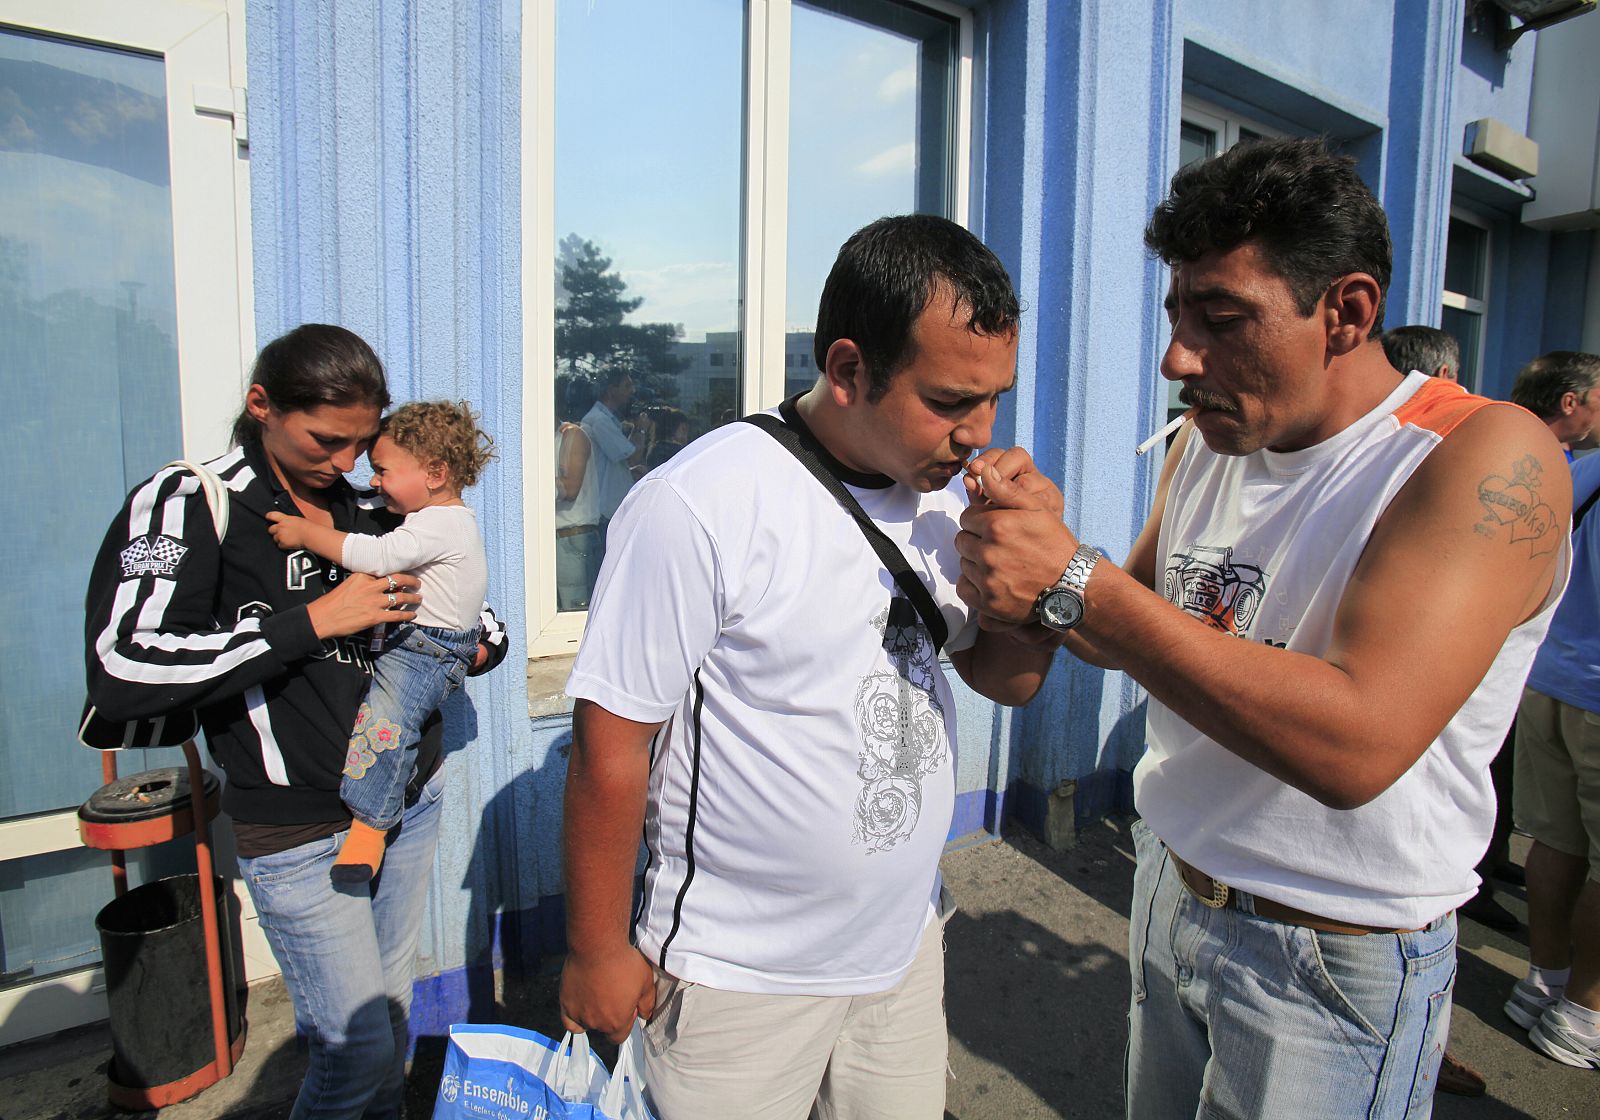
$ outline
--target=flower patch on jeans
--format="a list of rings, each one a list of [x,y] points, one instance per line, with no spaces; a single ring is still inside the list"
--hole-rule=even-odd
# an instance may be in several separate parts
[[[345,777],[359,781],[376,760],[376,754],[365,744],[365,737],[353,739],[348,751],[345,765],[342,772]]]
[[[377,754],[394,749],[400,744],[402,731],[401,726],[386,718],[375,718],[370,704],[363,702],[359,710],[348,747],[345,765],[342,772],[345,777],[360,780],[376,760]]]

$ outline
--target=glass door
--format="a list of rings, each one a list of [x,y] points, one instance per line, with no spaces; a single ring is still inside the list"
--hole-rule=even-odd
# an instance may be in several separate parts
[[[8,625],[0,641],[6,671],[0,675],[0,996],[94,966],[100,953],[92,916],[112,895],[107,856],[78,845],[74,809],[101,784],[101,759],[74,739],[84,695],[83,602],[90,565],[103,533],[130,487],[175,457],[212,455],[224,449],[228,411],[238,402],[245,349],[233,185],[240,154],[230,119],[194,104],[210,88],[231,89],[225,4],[58,3],[9,5],[0,32],[0,260],[0,415],[7,417],[0,466],[10,480],[7,531],[0,539],[0,557],[9,573],[0,595]],[[117,759],[123,773],[181,762],[179,751],[127,751]],[[180,262],[185,244],[206,240],[215,257],[187,268]],[[1,1043],[28,1025],[6,1022]]]

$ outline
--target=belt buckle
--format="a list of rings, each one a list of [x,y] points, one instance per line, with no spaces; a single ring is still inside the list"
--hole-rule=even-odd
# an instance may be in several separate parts
[[[1200,896],[1196,891],[1196,897],[1202,904],[1212,909],[1220,909],[1225,907],[1228,903],[1231,891],[1229,885],[1211,879],[1211,897]]]

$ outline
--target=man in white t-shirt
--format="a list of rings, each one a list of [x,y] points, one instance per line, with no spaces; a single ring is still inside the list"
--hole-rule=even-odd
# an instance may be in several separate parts
[[[819,382],[776,410],[900,552],[943,620],[928,626],[849,513],[785,446],[753,424],[731,423],[696,441],[634,487],[620,509],[567,692],[577,700],[565,805],[564,843],[569,952],[560,989],[565,1024],[619,1038],[644,1018],[646,1081],[660,1120],[798,1120],[811,1114],[936,1120],[943,1112],[946,1052],[938,863],[953,812],[955,704],[929,630],[947,629],[946,652],[966,684],[1005,704],[1025,703],[1044,679],[1055,644],[980,631],[954,589],[960,573],[953,537],[968,500],[960,476],[970,454],[988,442],[999,396],[1013,386],[1019,305],[1003,266],[972,234],[939,217],[882,218],[846,242],[823,290],[815,337]],[[643,896],[635,913],[633,887],[640,830],[649,849]]]
[[[1376,339],[1391,265],[1386,216],[1348,158],[1331,155],[1317,139],[1247,144],[1180,171],[1146,231],[1147,244],[1173,269],[1166,304],[1173,333],[1161,365],[1194,413],[1167,456],[1149,520],[1121,568],[1100,557],[1077,562],[1078,539],[1038,497],[1044,492],[1025,452],[986,453],[977,469],[990,502],[963,515],[963,595],[1000,623],[1054,618],[1063,593],[1078,597],[1061,619],[1071,653],[1127,672],[1150,691],[1147,752],[1134,773],[1138,865],[1130,927],[1132,986],[1126,1104],[1133,1120],[1211,1117],[1411,1118],[1428,1116],[1448,1021],[1455,966],[1455,907],[1473,896],[1495,809],[1488,767],[1512,718],[1525,674],[1567,578],[1570,481],[1550,432],[1524,410],[1469,395],[1456,383],[1392,369]],[[1011,477],[1030,481],[1031,496],[1012,492]]]
[[[596,501],[603,535],[607,523],[613,518],[636,477],[635,468],[643,462],[644,436],[642,427],[636,426],[631,433],[624,429],[621,418],[635,393],[634,380],[624,367],[609,367],[602,375],[600,392],[594,404],[581,420],[594,445],[590,468],[595,474]]]

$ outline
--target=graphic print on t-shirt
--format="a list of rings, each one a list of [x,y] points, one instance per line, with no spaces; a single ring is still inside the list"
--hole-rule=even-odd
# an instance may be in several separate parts
[[[1195,545],[1173,554],[1166,567],[1163,582],[1163,597],[1216,629],[1238,636],[1247,632],[1265,596],[1270,573],[1255,565],[1234,562],[1232,547]]]
[[[854,841],[867,847],[869,853],[891,849],[914,832],[922,809],[923,779],[943,765],[948,755],[943,735],[944,715],[935,690],[936,654],[910,600],[897,596],[872,622],[883,632],[883,644],[895,671],[869,674],[858,688],[855,710],[863,741],[858,774],[864,785],[857,802]]]

